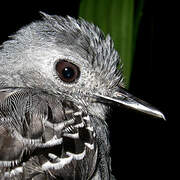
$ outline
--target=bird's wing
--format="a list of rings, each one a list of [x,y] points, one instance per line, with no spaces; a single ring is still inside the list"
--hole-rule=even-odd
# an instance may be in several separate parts
[[[95,139],[96,137],[91,124],[91,118],[79,104],[76,104],[69,99],[62,95],[53,95],[38,89],[22,88],[1,88],[0,91],[0,179],[33,179],[31,178],[40,179],[51,179],[55,178],[64,179],[89,179],[94,174],[97,157],[97,147]]]

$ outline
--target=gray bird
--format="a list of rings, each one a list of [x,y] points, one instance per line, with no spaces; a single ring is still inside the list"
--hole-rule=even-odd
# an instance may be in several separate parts
[[[43,16],[43,20],[32,23],[24,27],[11,36],[9,40],[3,43],[0,49],[0,179],[31,179],[35,180],[48,179],[106,180],[115,179],[111,172],[111,165],[109,135],[108,128],[105,120],[111,104],[120,104],[125,106],[157,117],[164,118],[163,114],[159,111],[143,101],[136,98],[127,92],[123,87],[122,66],[118,71],[117,67],[121,62],[118,54],[109,35],[106,38],[99,28],[92,24],[82,19],[76,19],[69,17],[52,16],[41,12]]]

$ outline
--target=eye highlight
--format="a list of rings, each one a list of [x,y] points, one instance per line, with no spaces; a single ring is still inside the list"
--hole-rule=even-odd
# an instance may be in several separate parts
[[[78,79],[80,74],[80,72],[79,67],[72,63],[65,60],[60,60],[56,65],[56,70],[60,79],[65,82],[67,83],[71,83]]]

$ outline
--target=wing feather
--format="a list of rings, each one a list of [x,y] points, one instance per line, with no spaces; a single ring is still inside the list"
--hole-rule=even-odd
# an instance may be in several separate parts
[[[9,179],[13,178],[20,179],[26,178],[33,179],[31,178],[46,179],[58,178],[71,179],[89,179],[93,174],[96,168],[97,155],[98,149],[95,134],[91,125],[91,119],[79,104],[76,104],[66,96],[60,94],[56,95],[48,93],[39,89],[23,88],[1,88],[0,91],[0,179],[4,178]]]

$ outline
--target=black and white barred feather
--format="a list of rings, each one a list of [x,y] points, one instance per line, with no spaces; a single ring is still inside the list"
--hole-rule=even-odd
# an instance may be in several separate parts
[[[23,88],[2,88],[0,91],[0,178],[11,179],[52,179],[56,178],[69,179],[110,179],[109,154],[109,145],[107,137],[107,127],[104,121],[97,119],[87,112],[81,103],[77,104],[71,101],[69,97],[61,94],[57,95],[51,94],[39,89]]]

